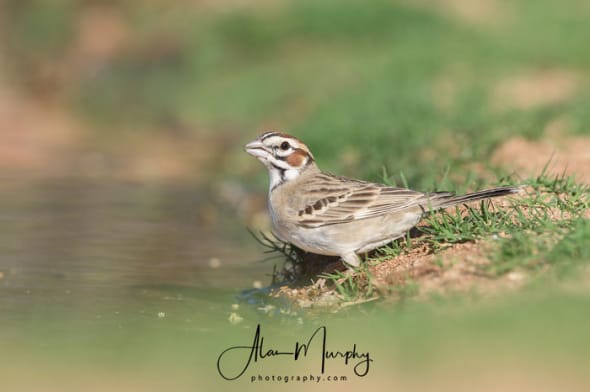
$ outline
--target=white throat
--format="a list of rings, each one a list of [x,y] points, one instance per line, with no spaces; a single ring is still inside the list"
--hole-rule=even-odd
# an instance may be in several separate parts
[[[270,190],[271,190],[285,182],[291,181],[298,177],[301,172],[297,169],[293,169],[281,170],[274,168],[269,169],[270,181]]]

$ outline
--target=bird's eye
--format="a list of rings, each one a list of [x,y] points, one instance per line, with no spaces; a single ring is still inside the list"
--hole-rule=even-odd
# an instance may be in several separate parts
[[[285,141],[286,142],[284,142],[280,145],[280,149],[284,151],[288,150],[290,148],[290,144],[289,143]]]

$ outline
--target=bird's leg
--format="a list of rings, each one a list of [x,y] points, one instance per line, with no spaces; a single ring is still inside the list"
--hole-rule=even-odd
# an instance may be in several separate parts
[[[361,259],[353,252],[350,253],[348,253],[340,255],[341,258],[347,267],[353,267],[358,268],[360,265]]]

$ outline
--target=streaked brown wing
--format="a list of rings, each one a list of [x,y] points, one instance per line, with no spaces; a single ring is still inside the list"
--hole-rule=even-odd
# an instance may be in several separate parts
[[[424,200],[424,193],[401,188],[390,187],[383,185],[337,177],[322,174],[315,179],[315,183],[308,184],[308,197],[304,205],[298,212],[298,223],[305,227],[318,227],[349,222],[353,220],[365,219],[393,212],[414,204],[419,200]],[[314,193],[322,197],[314,198]]]

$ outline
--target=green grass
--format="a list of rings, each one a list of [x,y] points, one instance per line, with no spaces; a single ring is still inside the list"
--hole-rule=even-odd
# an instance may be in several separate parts
[[[319,277],[327,280],[331,284],[339,295],[343,302],[354,302],[360,299],[368,299],[372,298],[377,294],[374,285],[372,275],[366,264],[362,264],[359,268],[355,270],[354,274],[344,271],[326,272],[319,275]]]

